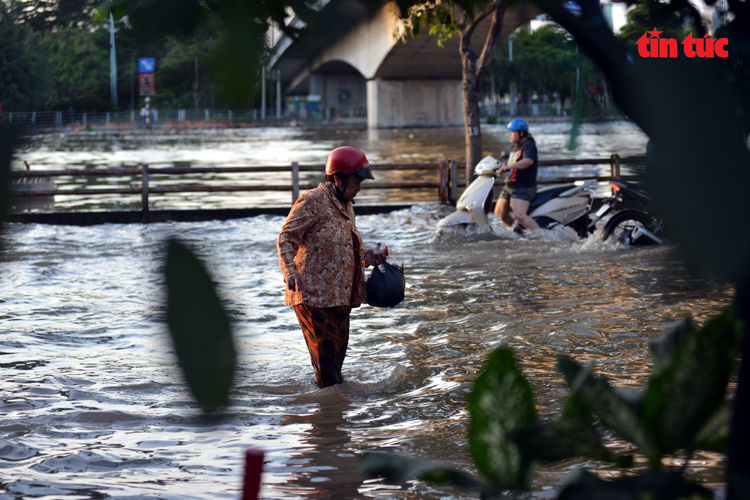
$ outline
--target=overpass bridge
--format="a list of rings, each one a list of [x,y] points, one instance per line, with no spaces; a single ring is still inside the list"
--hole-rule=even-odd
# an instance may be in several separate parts
[[[300,36],[295,39],[283,34],[277,34],[272,41],[273,49],[269,67],[277,73],[285,95],[305,104],[303,113],[314,105],[321,109],[366,109],[368,128],[463,125],[463,101],[461,65],[458,50],[458,38],[454,37],[442,47],[438,46],[435,36],[424,33],[419,37],[399,42],[396,34],[400,23],[396,3],[388,0],[375,9],[358,0],[320,0],[318,4],[318,15],[314,24],[306,26],[296,19],[291,22],[291,26],[303,28]],[[527,2],[516,2],[506,9],[500,38],[504,39],[515,29],[531,20],[539,13]],[[472,42],[478,52],[490,25],[489,15],[475,32]]]

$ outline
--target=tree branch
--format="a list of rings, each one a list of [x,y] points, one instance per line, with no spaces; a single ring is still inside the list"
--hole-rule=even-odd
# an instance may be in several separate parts
[[[467,51],[472,53],[471,57],[473,61],[478,57],[473,52],[470,47],[471,38],[479,24],[488,16],[493,13],[496,8],[502,4],[502,0],[494,0],[491,4],[475,17],[472,18],[468,12],[464,10],[462,13],[461,20],[459,24],[459,29],[461,33],[461,38],[460,42],[462,54],[466,54]]]
[[[499,36],[502,30],[504,13],[506,9],[505,3],[501,0],[498,0],[492,3],[493,15],[490,28],[485,39],[483,48],[478,60],[477,66],[475,70],[477,78],[481,79],[489,66],[496,51]]]

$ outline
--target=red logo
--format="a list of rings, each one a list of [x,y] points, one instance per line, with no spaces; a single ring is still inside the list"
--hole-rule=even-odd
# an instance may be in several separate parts
[[[707,34],[702,38],[696,38],[690,33],[681,43],[684,55],[689,58],[711,58],[715,57],[724,58],[728,57],[728,38],[709,38]],[[678,55],[678,43],[676,39],[670,38],[660,38],[662,32],[655,29],[643,34],[636,43],[639,56],[643,58],[676,58]]]

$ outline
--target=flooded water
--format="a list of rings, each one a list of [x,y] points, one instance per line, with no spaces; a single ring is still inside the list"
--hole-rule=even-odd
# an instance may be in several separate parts
[[[441,159],[465,159],[463,128],[369,130],[342,126],[314,129],[301,127],[179,131],[162,130],[136,131],[127,135],[101,131],[55,134],[33,137],[30,145],[17,159],[14,169],[24,170],[23,161],[27,161],[32,171],[65,169],[79,171],[147,164],[153,167],[238,167],[289,166],[293,163],[321,166],[321,172],[300,172],[300,185],[315,185],[322,180],[322,166],[330,149],[345,144],[363,149],[372,164],[382,163],[436,162]],[[560,122],[534,124],[533,129],[542,159],[607,158],[615,152],[623,157],[644,154],[646,138],[636,126],[626,122],[612,122],[582,125],[578,150],[571,152],[567,150],[570,125]],[[133,195],[100,195],[87,197],[58,195],[54,199],[57,210],[140,210],[140,176],[124,177],[100,177],[64,176],[55,179],[58,188],[93,188],[134,187],[139,190]],[[150,194],[150,209],[244,208],[250,206],[287,205],[291,203],[291,191],[255,191],[231,193]],[[291,172],[269,173],[226,173],[194,174],[177,178],[160,175],[151,176],[150,187],[163,187],[196,183],[212,185],[291,186]],[[406,191],[397,190],[369,190],[366,185],[358,197],[360,203],[419,201],[438,201],[436,188]],[[499,155],[511,148],[504,125],[487,125],[482,128],[485,154]],[[599,166],[541,167],[539,177],[555,177],[583,175],[610,175],[609,164]],[[437,181],[437,171],[380,171],[377,182],[416,181]],[[633,167],[626,164],[623,171]]]
[[[266,216],[222,222],[140,224],[81,227],[7,224],[0,259],[0,399],[0,498],[238,498],[241,489],[244,450],[257,447],[265,452],[262,498],[473,498],[468,493],[416,483],[397,487],[362,478],[356,467],[359,453],[377,450],[446,460],[471,470],[466,437],[467,423],[466,396],[489,351],[500,345],[511,346],[532,385],[542,418],[557,414],[567,391],[554,367],[556,355],[569,354],[609,377],[615,385],[639,387],[651,369],[647,345],[671,324],[689,314],[702,322],[731,300],[731,289],[689,275],[670,245],[646,249],[625,249],[602,243],[595,237],[582,242],[565,231],[550,232],[540,239],[520,239],[497,226],[498,238],[480,239],[459,235],[436,236],[436,222],[452,209],[426,201],[403,211],[358,217],[357,222],[366,243],[387,242],[393,262],[405,264],[408,298],[394,310],[363,306],[353,312],[349,352],[343,371],[346,383],[320,391],[316,388],[306,348],[293,311],[283,305],[283,284],[274,245],[284,217]],[[205,259],[225,298],[236,327],[239,367],[227,416],[222,422],[205,422],[182,383],[165,330],[162,279],[164,241],[172,235],[184,239]],[[237,155],[237,163],[258,164],[321,161],[328,149],[349,142],[372,152],[372,161],[460,156],[461,139],[448,144],[446,130],[339,133],[266,129],[255,131],[241,151],[233,141],[206,142],[178,149],[156,144],[149,152],[122,149],[118,154],[147,155],[161,150],[165,158],[199,155],[206,160]],[[620,123],[627,141],[602,124],[582,137],[588,157],[610,152],[633,154],[646,143],[637,132]],[[615,471],[597,462],[570,461],[546,467],[538,473],[532,497],[549,497],[577,467],[585,466],[607,476]],[[715,488],[722,484],[723,456],[698,453],[686,468],[690,477]],[[42,146],[24,154],[48,166],[88,155],[108,159],[111,152],[63,150]],[[534,132],[542,150],[562,155],[566,138],[561,126],[550,123],[548,132]],[[504,132],[497,128],[496,147],[503,147]]]

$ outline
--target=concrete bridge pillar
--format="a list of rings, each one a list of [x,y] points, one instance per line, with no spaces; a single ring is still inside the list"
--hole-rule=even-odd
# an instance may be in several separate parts
[[[378,128],[424,126],[463,126],[463,100],[461,79],[416,79],[392,80],[375,78],[367,81],[367,106],[368,128]]]
[[[324,74],[314,73],[310,74],[310,87],[309,94],[320,96],[323,116],[356,116],[366,107],[366,89],[364,77],[355,72],[342,73]]]

